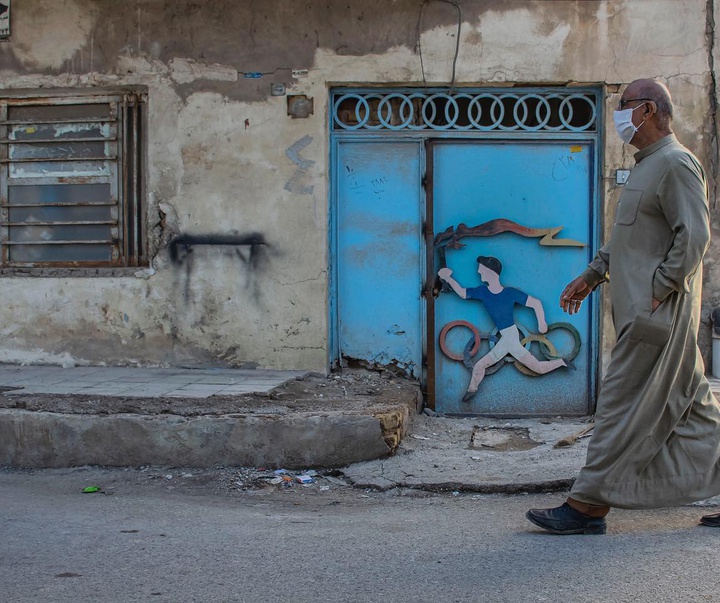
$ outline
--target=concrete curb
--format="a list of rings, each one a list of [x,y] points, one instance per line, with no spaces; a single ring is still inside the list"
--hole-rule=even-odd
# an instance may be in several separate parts
[[[334,468],[386,457],[392,454],[406,434],[411,415],[415,413],[422,398],[419,388],[407,388],[396,394],[396,404],[359,404],[356,410],[337,410],[336,400],[326,400],[316,412],[295,412],[283,414],[248,413],[216,414],[193,416],[124,413],[104,414],[53,412],[19,409],[0,409],[0,465],[15,468],[50,468],[91,465],[125,467],[146,465],[188,467],[239,466],[298,469],[307,468]]]
[[[0,464],[17,468],[64,467],[85,465],[118,466],[158,465],[163,466],[208,467],[219,465],[284,467],[295,468],[319,466],[334,467],[388,456],[392,450],[385,441],[380,419],[370,416],[316,416],[268,417],[152,417],[137,415],[100,416],[96,415],[68,415],[5,410],[0,413]]]
[[[376,479],[366,482],[359,480],[352,480],[353,487],[365,489],[369,488],[380,491],[386,491],[399,488],[437,493],[454,492],[484,494],[529,494],[559,492],[569,490],[575,481],[575,477],[565,479],[512,483],[478,483],[456,482],[442,482],[418,483],[398,481],[399,482],[389,481],[384,482]]]
[[[412,431],[391,457],[355,464],[341,469],[343,476],[356,487],[383,490],[402,488],[432,492],[464,492],[484,494],[507,494],[553,492],[569,490],[584,462],[589,438],[584,438],[567,447],[556,447],[558,442],[587,428],[589,424],[580,419],[531,419],[449,418],[420,415],[413,418]]]

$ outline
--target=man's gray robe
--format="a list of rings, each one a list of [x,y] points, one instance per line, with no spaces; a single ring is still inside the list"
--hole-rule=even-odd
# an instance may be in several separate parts
[[[704,375],[704,364],[697,345],[702,283],[702,259],[710,240],[706,176],[696,158],[670,135],[635,154],[636,163],[620,199],[611,239],[583,275],[592,287],[609,278],[612,312],[617,338],[599,395],[593,435],[589,444],[586,466],[581,470],[570,495],[581,502],[624,508],[646,508],[676,505],[707,498],[720,493],[720,408]],[[655,312],[651,311],[652,298],[662,302]]]

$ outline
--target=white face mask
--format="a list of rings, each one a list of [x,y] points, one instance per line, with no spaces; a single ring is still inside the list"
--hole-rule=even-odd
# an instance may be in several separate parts
[[[630,143],[635,134],[645,122],[645,120],[639,125],[636,128],[632,122],[632,115],[635,110],[645,105],[644,103],[632,109],[618,110],[614,111],[614,122],[617,133],[624,143]]]

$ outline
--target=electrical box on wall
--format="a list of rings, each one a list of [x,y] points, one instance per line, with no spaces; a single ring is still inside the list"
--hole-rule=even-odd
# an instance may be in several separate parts
[[[10,37],[10,12],[11,0],[0,0],[0,39],[4,39]]]
[[[288,108],[287,113],[294,118],[306,118],[314,112],[314,105],[313,98],[309,98],[305,95],[292,95],[287,97],[287,104]]]
[[[630,169],[617,169],[616,172],[616,185],[624,185],[627,181],[629,177],[630,173]]]

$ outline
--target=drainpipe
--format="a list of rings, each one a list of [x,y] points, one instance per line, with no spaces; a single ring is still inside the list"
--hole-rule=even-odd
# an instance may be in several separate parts
[[[711,313],[712,335],[712,375],[716,378],[720,378],[720,306],[714,308]]]

